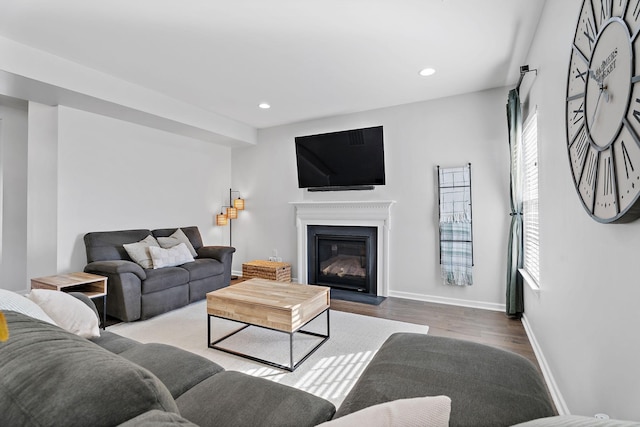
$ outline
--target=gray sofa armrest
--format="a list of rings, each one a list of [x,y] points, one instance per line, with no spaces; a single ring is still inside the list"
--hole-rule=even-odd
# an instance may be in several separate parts
[[[199,258],[209,258],[216,259],[224,265],[224,286],[229,285],[231,280],[231,270],[233,253],[237,250],[233,247],[227,246],[202,246],[196,250]]]
[[[389,337],[374,356],[342,403],[335,416],[337,418],[377,404],[399,399],[427,396],[446,395],[452,399],[450,419],[450,426],[474,426],[479,424],[494,426],[509,426],[534,419],[556,415],[554,407],[541,374],[531,362],[520,355],[474,342],[436,336],[410,333],[395,333]]]
[[[112,274],[133,273],[142,280],[146,280],[146,274],[143,268],[138,264],[134,262],[125,260],[113,260],[111,261],[98,261],[92,262],[86,265],[84,271],[89,272]]]
[[[225,246],[203,246],[197,249],[198,257],[203,258],[212,258],[217,260],[225,264],[226,259],[232,257],[232,254],[237,250],[233,247]]]
[[[80,292],[70,292],[68,293],[78,299],[84,303],[90,308],[91,308],[94,313],[99,320],[100,316],[96,306],[94,302],[86,295]]]
[[[120,320],[128,322],[140,319],[141,315],[141,301],[142,283],[147,277],[146,273],[142,267],[132,261],[124,260],[108,260],[106,261],[95,261],[90,263],[85,266],[84,272],[98,274],[107,277],[108,296],[107,299],[107,314]]]

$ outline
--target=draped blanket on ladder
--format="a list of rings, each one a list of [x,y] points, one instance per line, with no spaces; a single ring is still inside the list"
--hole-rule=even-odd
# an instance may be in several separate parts
[[[473,264],[473,251],[471,197],[470,165],[462,167],[450,168],[439,168],[439,201],[440,253],[441,275],[445,284],[461,286],[469,286],[473,284],[472,268]]]

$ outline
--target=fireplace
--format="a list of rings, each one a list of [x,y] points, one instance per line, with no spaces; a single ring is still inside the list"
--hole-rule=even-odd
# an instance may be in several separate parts
[[[308,227],[314,226],[369,227],[376,229],[376,248],[371,250],[376,251],[376,265],[371,267],[375,272],[376,283],[369,283],[374,298],[388,297],[389,283],[389,250],[391,215],[391,206],[396,202],[392,201],[302,201],[290,203],[295,207],[295,217],[297,232],[297,259],[296,270],[299,283],[309,283],[308,256]],[[343,291],[335,288],[335,292],[357,296],[368,297],[360,292]]]
[[[307,245],[308,283],[328,286],[337,289],[377,296],[377,227],[349,226],[330,226],[308,225],[307,230]]]

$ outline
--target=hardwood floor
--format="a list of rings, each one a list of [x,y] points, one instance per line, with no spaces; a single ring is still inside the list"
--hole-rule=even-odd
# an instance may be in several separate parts
[[[331,309],[335,310],[429,326],[429,334],[439,336],[463,339],[504,349],[521,355],[530,360],[540,370],[538,363],[521,321],[517,319],[511,319],[501,312],[426,302],[389,297],[378,306],[335,299],[331,299]],[[240,283],[245,280],[241,277],[230,284]]]
[[[429,326],[429,334],[439,336],[463,339],[489,345],[511,351],[525,357],[531,361],[540,369],[521,321],[508,318],[504,313],[478,309],[424,302],[390,297],[377,306],[334,299],[331,300],[331,309],[335,310]]]

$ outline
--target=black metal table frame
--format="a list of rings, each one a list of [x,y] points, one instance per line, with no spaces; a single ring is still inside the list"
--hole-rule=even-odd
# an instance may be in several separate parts
[[[329,308],[326,308],[295,331],[290,332],[258,325],[248,323],[232,319],[225,317],[208,314],[208,347],[231,354],[268,365],[274,367],[292,372],[309,357],[323,344],[330,338],[330,321]],[[290,366],[280,364],[243,353],[217,346],[217,344],[251,326],[281,332],[289,335],[289,342]],[[323,340],[301,358],[298,362],[294,364],[293,347],[293,337],[295,333],[300,333],[323,338]],[[211,342],[211,317],[215,317],[235,322],[245,324],[240,328],[220,338],[215,341]],[[311,322],[326,312],[327,330],[326,335],[309,331],[304,331],[303,328]]]

